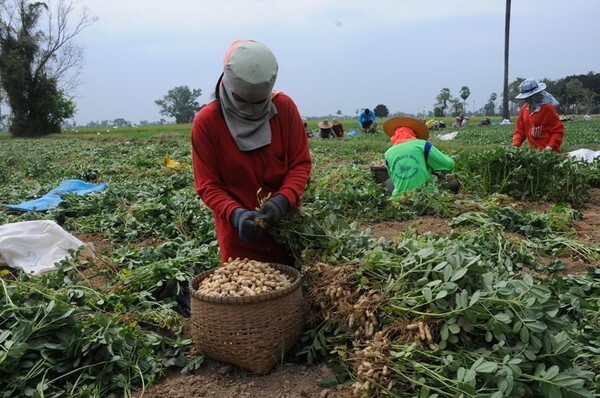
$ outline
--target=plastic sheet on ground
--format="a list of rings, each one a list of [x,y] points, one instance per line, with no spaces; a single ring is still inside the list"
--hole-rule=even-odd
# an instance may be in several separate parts
[[[458,135],[458,131],[455,131],[455,132],[444,134],[436,137],[439,139],[445,141],[453,140]]]
[[[34,220],[0,225],[0,264],[4,263],[12,268],[22,270],[28,274],[38,275],[56,268],[55,264],[69,257],[69,250],[76,250],[85,244],[63,229],[55,222],[51,220]]]
[[[593,162],[595,158],[596,158],[600,157],[600,149],[599,151],[595,151],[588,149],[579,149],[574,151],[568,152],[569,156],[573,157],[579,160],[583,160],[589,162]]]
[[[27,201],[17,204],[0,204],[0,205],[14,210],[25,211],[44,211],[56,208],[62,201],[61,195],[68,193],[72,193],[80,195],[84,195],[93,192],[103,191],[106,187],[106,183],[96,184],[74,179],[70,179],[64,181],[57,187],[48,192],[47,194],[37,199]]]

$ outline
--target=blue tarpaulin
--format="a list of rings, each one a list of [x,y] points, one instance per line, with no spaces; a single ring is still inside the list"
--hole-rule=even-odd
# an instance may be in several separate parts
[[[73,193],[79,195],[84,195],[91,192],[103,191],[106,187],[106,183],[96,184],[74,179],[70,179],[64,181],[57,187],[48,192],[47,194],[37,199],[27,201],[17,204],[0,204],[0,206],[6,207],[14,210],[25,211],[44,211],[56,208],[62,200],[61,195],[69,193]]]

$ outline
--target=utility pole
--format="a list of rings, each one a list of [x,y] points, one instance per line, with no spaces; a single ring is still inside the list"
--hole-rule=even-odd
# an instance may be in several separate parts
[[[505,28],[505,35],[504,58],[504,82],[503,91],[502,114],[502,118],[510,120],[509,104],[508,95],[508,85],[509,53],[510,20],[511,6],[511,0],[506,0]]]

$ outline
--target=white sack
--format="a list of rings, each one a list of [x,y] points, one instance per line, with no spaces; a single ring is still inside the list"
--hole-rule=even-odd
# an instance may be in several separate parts
[[[444,134],[437,137],[439,139],[444,141],[448,141],[453,139],[458,135],[458,131],[455,131],[455,132]]]
[[[600,151],[595,151],[588,149],[579,149],[574,151],[568,152],[569,155],[576,158],[576,159],[583,160],[588,162],[592,162],[596,157],[600,157]]]
[[[56,268],[55,263],[66,259],[69,255],[68,250],[76,250],[82,246],[83,242],[67,232],[52,220],[40,220],[36,221],[27,221],[0,225],[0,262],[4,262],[9,266],[16,269],[20,269],[29,274],[37,275]]]

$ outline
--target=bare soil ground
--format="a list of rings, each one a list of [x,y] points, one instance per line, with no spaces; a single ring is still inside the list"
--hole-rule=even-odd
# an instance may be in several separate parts
[[[324,364],[312,366],[289,363],[276,367],[267,375],[255,375],[233,366],[207,359],[200,369],[192,374],[184,375],[176,373],[167,376],[156,385],[143,392],[138,393],[137,398],[162,398],[213,397],[217,398],[226,397],[294,398],[298,397],[339,398],[351,397],[349,385],[327,389],[319,386],[320,381],[335,374]],[[414,227],[420,233],[429,232],[437,236],[442,236],[452,232],[447,219],[425,216],[415,220],[399,222],[385,222],[370,226],[375,236],[395,239],[405,228]],[[583,219],[573,222],[577,240],[588,245],[600,245],[600,189],[591,189],[589,202],[581,209]],[[568,267],[560,272],[566,274],[576,274],[585,272],[588,267],[600,264],[587,264],[567,255],[560,258]]]

